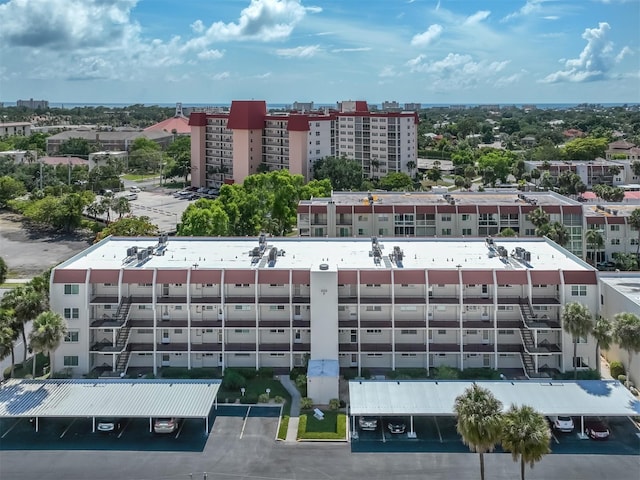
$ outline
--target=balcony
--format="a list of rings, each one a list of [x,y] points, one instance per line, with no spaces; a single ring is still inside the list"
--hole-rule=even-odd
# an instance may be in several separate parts
[[[426,322],[423,320],[396,320],[395,323],[395,328],[407,328],[411,329],[426,328]]]
[[[310,304],[310,296],[294,295],[292,301],[293,304]]]
[[[426,345],[423,343],[395,343],[395,352],[417,352],[421,353],[426,352]]]
[[[225,343],[225,351],[230,352],[254,352],[256,349],[256,343]]]
[[[164,296],[165,295],[158,296],[156,302],[163,305],[169,304],[170,305],[179,305],[187,303],[187,298],[185,293],[184,295],[180,295]]]
[[[497,323],[497,327],[500,329],[519,329],[521,325],[521,321],[517,320],[507,319],[503,320],[498,318]]]
[[[351,318],[347,319],[339,319],[338,324],[339,328],[357,328],[358,326],[358,322],[356,318]]]
[[[251,327],[255,327],[256,325],[256,320],[254,319],[229,319],[225,321],[225,327],[230,328]]]
[[[192,318],[191,327],[194,328],[222,328],[222,320],[214,319],[196,319]]]
[[[355,343],[340,343],[339,346],[339,352],[342,353],[347,353],[351,352],[354,353],[358,351],[358,345]]]
[[[296,319],[294,319],[293,322],[293,327],[296,328],[309,328],[310,326],[310,320]]]
[[[259,343],[259,352],[291,352],[291,347],[289,343]]]
[[[133,328],[153,328],[154,323],[153,319],[132,319],[129,321],[129,325]]]
[[[290,300],[291,299],[287,296],[270,296],[262,295],[258,297],[258,302],[261,304],[289,304]]]
[[[460,345],[456,343],[429,343],[429,352],[434,353],[460,353]]]
[[[252,295],[245,295],[241,296],[237,295],[233,296],[229,296],[225,297],[225,303],[228,304],[254,304],[255,302],[255,295],[251,294]]]
[[[290,321],[287,317],[287,319],[265,320],[259,320],[258,325],[260,327],[265,328],[284,327],[289,328],[290,326]]]
[[[395,305],[407,305],[426,304],[426,298],[423,294],[423,296],[395,296]]]
[[[363,328],[390,328],[392,327],[392,323],[390,319],[386,320],[367,320],[361,319],[360,326]]]
[[[157,328],[184,328],[188,327],[188,323],[187,319],[162,319],[157,322]]]
[[[437,296],[433,295],[435,296],[429,296],[429,303],[433,305],[436,304],[442,304],[446,305],[459,304],[459,297],[457,296],[451,297],[450,295],[449,297]]]
[[[339,296],[338,301],[339,304],[356,304],[357,302],[357,297],[353,296]]]
[[[435,319],[437,320],[429,319],[429,328],[452,329],[460,329],[460,324],[459,320],[455,319],[447,320],[441,320]]]
[[[493,328],[493,322],[489,321],[477,320],[463,320],[463,328],[466,329],[489,329]]]
[[[153,302],[151,292],[149,292],[149,295],[139,295],[141,294],[131,296],[131,304],[142,304],[146,305],[154,303]]]
[[[197,305],[202,304],[220,304],[221,302],[221,297],[219,296],[210,296],[196,295],[192,295],[191,298],[191,304]]]
[[[191,352],[222,352],[222,343],[203,343],[201,344],[191,344]]]
[[[490,343],[468,343],[463,345],[463,352],[468,353],[493,353],[495,349],[494,344]]]
[[[463,304],[468,305],[489,305],[493,304],[493,299],[488,297],[469,296],[465,296],[463,299]]]
[[[118,304],[119,300],[117,295],[95,295],[90,299],[90,304],[105,304],[109,305]]]
[[[310,352],[310,344],[308,343],[294,343],[293,346],[293,352]]]
[[[121,348],[111,342],[104,341],[106,342],[97,342],[92,344],[90,348],[90,352],[103,353],[119,353],[123,350]]]
[[[552,297],[535,297],[531,299],[531,303],[534,305],[560,305],[560,301],[558,298]]]
[[[501,353],[518,353],[523,349],[522,344],[504,344],[498,343],[498,352]]]
[[[378,304],[383,305],[389,305],[392,303],[391,296],[360,296],[360,303],[363,305],[374,305]]]
[[[361,343],[361,352],[390,352],[392,351],[390,343]]]
[[[499,295],[498,298],[498,302],[496,302],[500,305],[514,305],[519,304],[521,297],[517,296],[513,296]]]

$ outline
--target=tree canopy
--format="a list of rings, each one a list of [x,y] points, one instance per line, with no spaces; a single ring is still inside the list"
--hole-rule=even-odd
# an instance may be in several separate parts
[[[481,154],[478,160],[478,167],[481,172],[491,171],[491,175],[486,178],[485,184],[494,183],[496,179],[506,182],[511,171],[516,158],[512,152],[492,149],[488,149]]]
[[[137,216],[126,216],[111,223],[97,234],[96,238],[96,242],[101,240],[111,235],[125,237],[150,236],[154,236],[159,234],[158,226],[150,222],[149,217],[145,216],[135,217]]]
[[[354,160],[350,160],[346,158],[328,157],[314,162],[314,179],[319,180],[328,179],[335,191],[361,190],[363,179],[363,172],[361,164]]]
[[[599,157],[604,157],[609,141],[607,138],[598,138],[586,137],[584,138],[577,138],[567,143],[564,148],[564,155],[567,160],[593,160]]]
[[[413,181],[410,176],[403,172],[393,172],[386,175],[379,179],[378,184],[379,188],[389,191],[413,191]]]

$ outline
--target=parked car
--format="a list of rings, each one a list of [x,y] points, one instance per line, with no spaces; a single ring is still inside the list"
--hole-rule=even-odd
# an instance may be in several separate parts
[[[177,430],[179,423],[178,418],[157,418],[154,423],[154,433],[172,433]]]
[[[113,191],[110,189],[101,189],[99,192],[100,195],[104,196],[109,195],[113,195]]]
[[[553,429],[557,431],[562,432],[568,433],[574,431],[574,424],[573,419],[569,416],[550,416],[549,420]]]
[[[584,433],[592,439],[595,440],[605,440],[610,436],[610,431],[608,427],[602,420],[598,419],[586,419],[584,427]]]
[[[129,193],[124,196],[127,200],[131,201],[139,199],[137,193]]]
[[[141,191],[142,190],[138,187],[134,185],[135,186],[131,186],[129,190],[133,193],[140,193]]]
[[[176,198],[184,198],[189,195],[190,195],[190,192],[186,191],[181,191],[173,193],[173,196]]]
[[[376,430],[377,426],[377,420],[375,417],[365,416],[361,416],[359,419],[359,425],[362,430],[368,431],[372,431]]]
[[[387,425],[389,432],[393,434],[401,434],[405,433],[406,428],[406,424],[403,421],[399,420],[390,420]]]
[[[96,427],[97,431],[105,433],[119,431],[122,425],[122,421],[120,419],[112,418],[101,418],[97,420],[97,425]]]

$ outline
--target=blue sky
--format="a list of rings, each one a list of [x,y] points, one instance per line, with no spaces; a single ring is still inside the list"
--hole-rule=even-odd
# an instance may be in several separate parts
[[[237,99],[263,99],[270,103],[301,101],[328,103],[349,99],[363,99],[376,104],[385,100],[430,103],[529,103],[640,102],[640,0],[0,0],[0,101],[14,102],[19,98],[43,98],[52,102],[221,103]]]

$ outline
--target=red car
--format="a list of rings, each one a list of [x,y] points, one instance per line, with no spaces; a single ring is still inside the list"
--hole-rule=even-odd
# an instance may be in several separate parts
[[[584,429],[584,433],[594,440],[605,440],[609,437],[610,433],[608,426],[602,421],[597,419],[589,419],[585,421]]]

